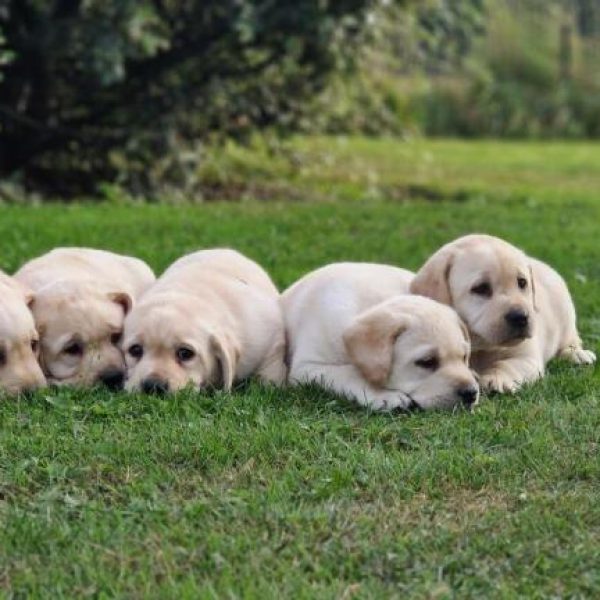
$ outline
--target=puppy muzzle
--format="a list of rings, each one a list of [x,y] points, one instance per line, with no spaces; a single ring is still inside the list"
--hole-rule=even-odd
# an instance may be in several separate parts
[[[508,332],[508,341],[515,339],[518,340],[527,338],[531,336],[531,326],[529,314],[524,310],[520,308],[512,308],[504,315],[504,319]]]
[[[461,402],[466,408],[470,408],[476,404],[479,398],[479,388],[475,385],[470,385],[459,387],[456,391],[456,393]]]
[[[122,369],[114,368],[109,368],[99,374],[97,381],[107,387],[111,390],[118,390],[122,389],[125,379],[125,373]]]
[[[156,378],[145,378],[141,383],[141,389],[144,393],[158,395],[164,395],[168,392],[170,387],[168,381],[162,379]]]

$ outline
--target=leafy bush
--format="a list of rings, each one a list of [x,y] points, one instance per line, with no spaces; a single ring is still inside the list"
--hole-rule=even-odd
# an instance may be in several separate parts
[[[600,8],[581,0],[571,4],[581,6],[582,13],[566,11],[561,2],[540,0],[503,0],[499,2],[429,0],[415,5],[409,13],[387,8],[382,35],[374,40],[369,51],[362,59],[361,76],[347,80],[338,92],[329,89],[323,100],[320,122],[312,124],[326,131],[375,134],[421,133],[438,136],[551,137],[573,137],[596,136],[600,131],[600,75],[597,69],[600,29]],[[561,48],[561,33],[566,26],[571,47]],[[597,18],[595,30],[591,26],[594,14]]]
[[[295,2],[274,2],[266,0],[53,0],[11,0],[0,9],[0,31],[7,40],[1,51],[0,111],[2,115],[0,146],[0,176],[22,172],[26,183],[53,193],[94,192],[99,181],[119,181],[138,192],[153,186],[155,180],[173,172],[175,185],[181,184],[182,165],[192,148],[210,132],[240,136],[255,128],[274,127],[289,129],[305,109],[307,100],[324,88],[330,74],[350,66],[367,23],[367,16],[378,0],[299,0]],[[167,155],[171,156],[163,166],[155,164]]]
[[[0,197],[13,198],[20,183],[41,193],[64,196],[99,192],[111,198],[116,187],[144,197],[205,198],[213,192],[214,181],[206,181],[207,146],[228,139],[255,140],[257,131],[276,136],[293,132],[409,135],[522,137],[595,136],[600,134],[600,75],[596,67],[600,43],[600,9],[596,0],[334,0],[203,0],[8,0],[0,6]]]

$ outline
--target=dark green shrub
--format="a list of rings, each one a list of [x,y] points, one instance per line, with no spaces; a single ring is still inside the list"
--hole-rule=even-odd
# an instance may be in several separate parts
[[[94,192],[99,181],[118,181],[138,191],[153,185],[154,177],[148,169],[165,154],[184,155],[211,132],[240,137],[255,128],[273,127],[289,130],[303,113],[310,98],[324,88],[330,75],[350,66],[365,28],[367,13],[378,0],[299,0],[295,1],[243,0],[8,0],[0,6],[0,32],[6,40],[0,51],[1,78],[0,85],[0,176],[21,173],[27,184],[57,194]],[[177,185],[180,161],[174,160],[164,173],[174,172]]]

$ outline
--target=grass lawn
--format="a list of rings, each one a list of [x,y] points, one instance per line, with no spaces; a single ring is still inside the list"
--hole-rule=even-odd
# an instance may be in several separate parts
[[[595,369],[552,363],[547,378],[514,396],[486,397],[474,413],[390,415],[370,414],[315,388],[278,390],[250,382],[229,395],[184,393],[167,399],[92,391],[42,391],[30,400],[8,400],[0,403],[0,596],[257,597],[267,598],[486,597],[598,597],[600,593],[600,381]],[[232,245],[264,264],[282,288],[316,265],[339,260],[377,260],[416,269],[438,245],[468,231],[497,233],[555,266],[566,278],[576,299],[585,344],[598,352],[600,337],[600,146],[585,143],[551,144],[368,141],[370,140],[296,139],[287,146],[296,163],[266,159],[266,152],[231,149],[213,166],[215,181],[233,166],[240,181],[252,181],[247,190],[275,190],[280,199],[183,206],[113,204],[0,208],[0,266],[10,271],[28,258],[59,244],[84,244],[137,254],[159,271],[177,257],[200,247]],[[290,189],[296,202],[284,201]]]

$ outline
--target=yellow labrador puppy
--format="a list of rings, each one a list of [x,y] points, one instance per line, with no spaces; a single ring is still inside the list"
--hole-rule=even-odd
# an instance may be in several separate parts
[[[0,389],[9,394],[16,394],[28,392],[44,386],[46,381],[38,362],[39,342],[38,334],[35,328],[33,317],[28,307],[32,299],[32,293],[15,280],[0,271]]]
[[[560,275],[546,264],[527,256],[521,251],[503,240],[485,235],[468,235],[445,245],[430,258],[417,274],[411,284],[411,293],[429,297],[453,307],[468,326],[473,345],[472,366],[480,375],[481,387],[490,391],[513,392],[522,384],[536,380],[543,375],[546,363],[554,357],[561,356],[577,364],[592,364],[595,360],[594,353],[584,349],[576,327],[575,309],[567,287]]]
[[[40,362],[50,383],[86,386],[102,383],[113,389],[122,388],[125,376],[125,362],[120,346],[124,318],[134,302],[155,280],[152,270],[141,260],[104,251],[84,248],[58,248],[27,263],[14,275],[16,279],[33,290],[34,297],[31,306],[41,341]]]
[[[229,391],[234,383],[255,373],[264,380],[280,384],[285,381],[285,338],[278,291],[265,271],[253,261],[230,249],[213,249],[200,251],[181,258],[168,268],[125,319],[124,342],[128,366],[127,389],[160,394],[178,390],[190,385],[194,387],[217,386]]]
[[[469,346],[466,330],[454,310],[428,299],[407,294],[413,273],[391,266],[363,263],[340,263],[326,266],[306,275],[282,294],[282,302],[289,346],[290,382],[316,382],[375,410],[451,408],[460,403],[470,406],[478,401],[478,385],[468,366]]]

